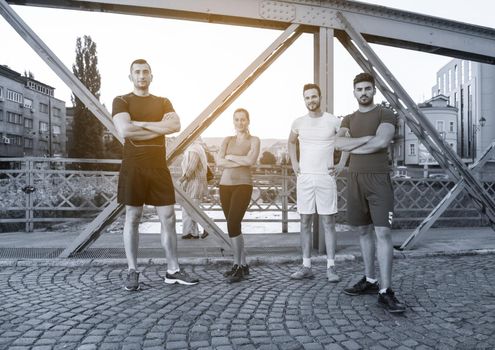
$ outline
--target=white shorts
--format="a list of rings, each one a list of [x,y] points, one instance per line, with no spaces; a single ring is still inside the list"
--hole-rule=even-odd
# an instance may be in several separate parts
[[[297,210],[299,214],[310,214],[317,213],[321,215],[331,215],[337,213],[337,187],[335,179],[333,176],[324,174],[300,174],[297,178]]]

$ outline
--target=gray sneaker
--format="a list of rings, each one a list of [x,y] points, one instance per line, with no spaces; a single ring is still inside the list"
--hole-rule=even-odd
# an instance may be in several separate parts
[[[301,266],[297,271],[290,275],[291,280],[292,279],[296,279],[298,280],[308,278],[313,278],[314,276],[312,269],[309,267]]]
[[[335,273],[335,271],[334,267],[331,267],[327,268],[327,277],[329,282],[335,283],[340,281],[340,277]]]
[[[164,282],[168,284],[172,284],[176,283],[186,285],[194,285],[198,283],[199,282],[198,278],[191,276],[186,272],[182,269],[181,269],[173,274],[169,274],[167,271],[165,277]]]
[[[124,284],[124,288],[129,291],[136,291],[140,289],[139,280],[139,272],[133,269],[129,270]]]

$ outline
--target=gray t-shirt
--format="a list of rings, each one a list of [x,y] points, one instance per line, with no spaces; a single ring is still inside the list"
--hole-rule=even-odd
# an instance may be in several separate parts
[[[396,118],[391,109],[378,106],[372,110],[364,113],[357,111],[349,115],[345,116],[340,126],[349,129],[351,137],[356,138],[367,136],[375,136],[378,128],[381,123],[389,123],[396,126]],[[390,173],[390,168],[388,162],[388,148],[384,148],[374,153],[368,154],[350,154],[349,171],[361,173]]]

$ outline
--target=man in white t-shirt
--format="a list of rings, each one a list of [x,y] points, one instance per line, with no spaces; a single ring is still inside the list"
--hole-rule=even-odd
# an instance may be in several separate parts
[[[337,190],[333,160],[335,136],[340,126],[340,120],[328,112],[322,112],[320,107],[321,91],[317,84],[306,84],[303,89],[303,94],[308,113],[294,121],[291,128],[288,145],[289,154],[294,172],[297,177],[297,208],[301,218],[301,240],[303,259],[303,265],[294,273],[290,277],[294,279],[312,278],[314,276],[311,267],[311,236],[312,214],[317,213],[322,218],[327,254],[327,277],[330,282],[337,282],[341,279],[335,272],[334,262],[336,241],[335,222],[334,216],[337,212]],[[299,161],[296,152],[296,144],[299,140]]]

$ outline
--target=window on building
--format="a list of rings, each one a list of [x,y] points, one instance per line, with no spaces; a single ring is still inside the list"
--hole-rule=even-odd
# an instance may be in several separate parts
[[[403,146],[399,145],[397,155],[399,157],[401,157],[402,153],[402,147]]]
[[[48,114],[49,108],[48,110],[48,105],[40,102],[40,108],[39,108],[41,113],[45,113]]]
[[[473,124],[473,98],[471,85],[468,85],[467,90],[467,107],[468,121],[469,125]]]
[[[44,140],[40,140],[39,143],[40,149],[44,151],[47,151],[48,149],[48,142]]]
[[[439,121],[436,122],[437,126],[436,127],[438,132],[443,132],[444,130],[444,121],[439,120]]]
[[[24,127],[28,129],[32,129],[33,127],[33,120],[28,118],[24,118]]]
[[[471,80],[472,78],[472,62],[470,61],[468,61],[468,80]]]
[[[23,140],[22,136],[18,135],[11,134],[7,134],[7,138],[10,140],[10,144],[12,145],[21,146],[23,145]]]
[[[4,97],[3,91],[3,87],[0,86],[0,99]]]
[[[24,138],[24,148],[33,148],[33,139],[29,138]]]
[[[56,107],[54,107],[53,110],[53,116],[56,117],[61,117],[61,109]]]
[[[459,86],[459,69],[457,67],[457,63],[454,67],[454,84],[456,88]]]
[[[33,90],[41,93],[46,95],[53,96],[53,89],[43,86],[32,81],[28,81],[27,83],[27,87]]]
[[[45,122],[41,121],[39,123],[39,131],[42,132],[48,132],[49,130],[49,124]]]
[[[453,88],[452,83],[452,71],[450,68],[448,71],[448,89],[449,93]]]
[[[416,155],[416,149],[415,144],[410,144],[409,154],[412,156]]]
[[[52,129],[53,134],[57,135],[61,134],[61,129],[59,125],[54,125],[53,124]]]
[[[443,94],[446,95],[447,93],[447,76],[445,72],[443,75]]]
[[[465,62],[463,59],[461,62],[461,83],[462,85],[465,81]]]
[[[8,89],[7,90],[7,98],[8,100],[22,104],[23,102],[23,96],[22,94],[12,90]]]
[[[441,79],[439,75],[437,78],[437,90],[438,94],[440,93],[441,89]]]
[[[3,111],[4,110],[0,109],[0,121],[4,120],[3,119]]]
[[[454,107],[458,108],[458,94],[456,91],[453,96],[454,96],[454,100],[453,103]]]
[[[7,112],[7,120],[9,123],[21,125],[23,124],[22,115],[18,114],[19,113]]]
[[[33,101],[31,99],[25,98],[24,99],[23,106],[26,108],[32,109],[33,105]]]
[[[449,123],[449,132],[454,132],[455,123],[452,121]]]

